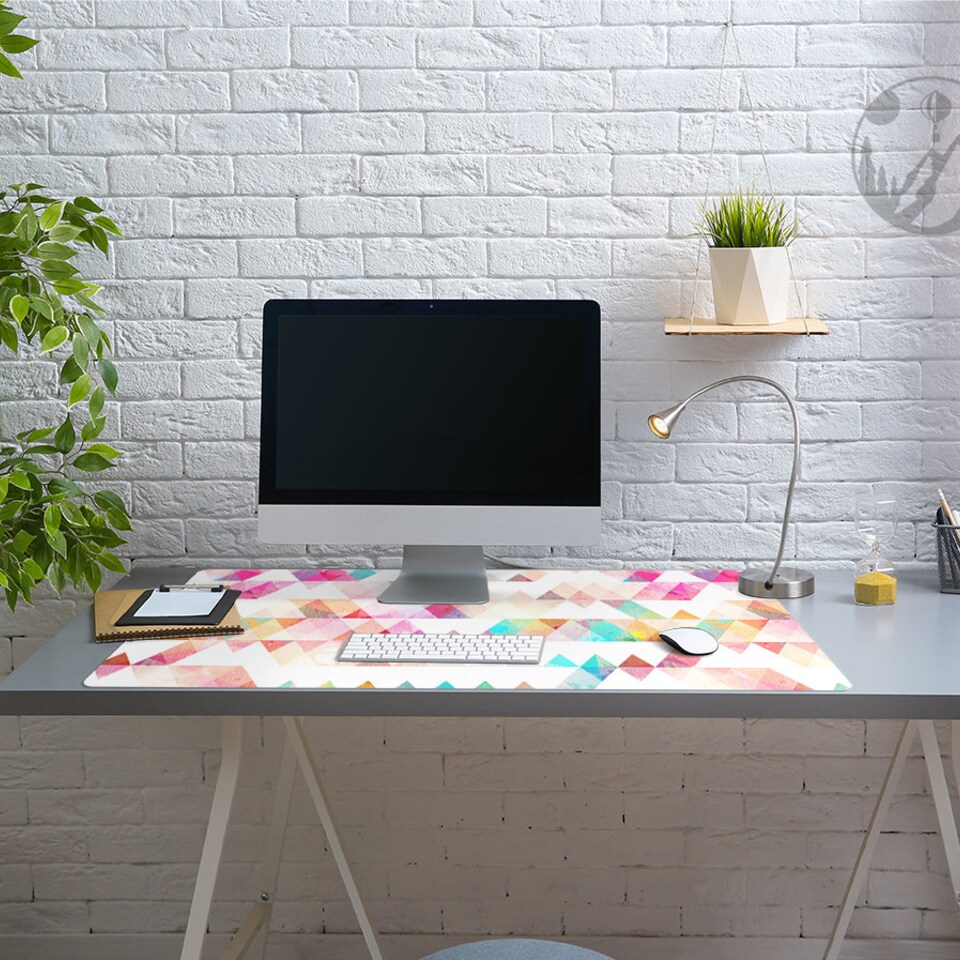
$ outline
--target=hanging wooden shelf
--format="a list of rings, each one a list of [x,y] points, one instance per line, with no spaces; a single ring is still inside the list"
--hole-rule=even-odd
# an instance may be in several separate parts
[[[828,335],[829,329],[823,321],[817,318],[791,318],[782,323],[749,325],[743,324],[718,324],[714,318],[693,318],[692,327],[689,318],[667,318],[664,322],[664,334],[669,335],[718,335],[741,334],[764,335]]]
[[[676,336],[697,335],[828,335],[829,331],[825,323],[817,318],[792,318],[778,324],[718,324],[714,318],[696,317],[692,319],[673,317],[664,320],[664,334]],[[727,56],[728,37],[733,37],[743,93],[750,112],[767,182],[769,197],[774,198],[775,194],[760,127],[740,49],[732,21],[727,21],[723,33],[716,101],[714,106],[712,131],[703,202],[705,206],[711,194],[712,176],[724,73]],[[701,282],[701,255],[706,240],[702,233],[698,244],[691,310],[694,314],[698,307],[697,293]],[[796,294],[796,303],[802,303],[800,291],[788,250],[787,257],[789,272]]]

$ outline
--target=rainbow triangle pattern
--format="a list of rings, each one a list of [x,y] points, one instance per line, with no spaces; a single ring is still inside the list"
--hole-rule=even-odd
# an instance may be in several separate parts
[[[154,687],[367,689],[760,690],[848,690],[848,680],[779,602],[741,596],[735,570],[678,571],[615,570],[489,571],[491,600],[483,605],[386,606],[375,599],[396,573],[384,570],[343,570],[215,569],[198,572],[194,581],[223,583],[242,592],[238,604],[245,632],[231,636],[128,641],[111,654],[84,682],[89,687]],[[335,656],[351,632],[374,633],[406,632],[471,634],[532,633],[546,637],[540,665],[367,664],[338,663]],[[660,631],[676,625],[700,626],[718,638],[720,650],[700,659],[679,654],[657,638]]]

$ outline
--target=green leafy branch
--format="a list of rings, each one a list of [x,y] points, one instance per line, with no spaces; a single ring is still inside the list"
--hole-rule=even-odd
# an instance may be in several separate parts
[[[18,355],[22,342],[59,361],[59,384],[68,389],[63,420],[57,425],[24,430],[11,441],[0,438],[0,585],[12,610],[21,597],[30,603],[32,589],[47,578],[59,593],[70,579],[76,587],[100,588],[101,568],[123,573],[123,563],[111,550],[125,542],[117,532],[131,529],[123,499],[111,491],[89,492],[71,477],[106,471],[121,454],[114,446],[98,441],[107,421],[103,413],[106,394],[117,390],[117,370],[107,354],[113,351],[108,335],[96,322],[103,309],[94,301],[101,287],[85,280],[71,262],[85,246],[109,255],[109,236],[121,236],[119,229],[93,200],[79,195],[71,201],[48,197],[39,183],[19,183],[0,189],[0,346]],[[39,41],[12,32],[26,19],[0,0],[0,75],[23,79],[8,55],[22,54]]]
[[[16,35],[11,32],[25,20],[25,16],[14,13],[9,7],[7,3],[0,2],[0,52],[0,74],[16,78],[22,79],[22,75],[6,54],[19,54],[25,52],[35,46],[40,41],[21,35]]]
[[[71,262],[85,245],[108,255],[110,235],[121,236],[120,231],[95,202],[83,196],[64,201],[46,196],[41,185],[27,182],[0,191],[0,343],[17,355],[23,342],[59,361],[59,384],[68,390],[64,418],[59,425],[22,431],[12,442],[0,441],[0,583],[12,610],[21,596],[30,603],[32,587],[46,579],[60,592],[68,580],[98,590],[102,577],[101,568],[124,573],[122,561],[111,551],[124,542],[118,532],[131,529],[126,507],[120,497],[109,491],[89,493],[71,477],[106,471],[121,454],[119,450],[98,440],[107,422],[103,411],[107,393],[115,393],[118,373],[108,354],[113,351],[109,337],[96,321],[103,311],[95,299],[101,287],[84,279]]]

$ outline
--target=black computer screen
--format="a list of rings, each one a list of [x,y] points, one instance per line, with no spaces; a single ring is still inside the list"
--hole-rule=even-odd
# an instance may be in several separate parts
[[[600,501],[599,307],[593,301],[290,301],[268,301],[264,310],[260,500],[265,503],[524,505],[596,506]]]

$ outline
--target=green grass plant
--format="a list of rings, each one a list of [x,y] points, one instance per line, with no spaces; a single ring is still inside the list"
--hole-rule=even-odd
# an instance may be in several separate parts
[[[777,201],[771,197],[762,196],[751,190],[741,191],[722,197],[711,206],[701,205],[701,219],[696,225],[697,233],[704,237],[712,248],[786,247],[796,238],[799,228],[799,221],[788,214],[784,201]]]

